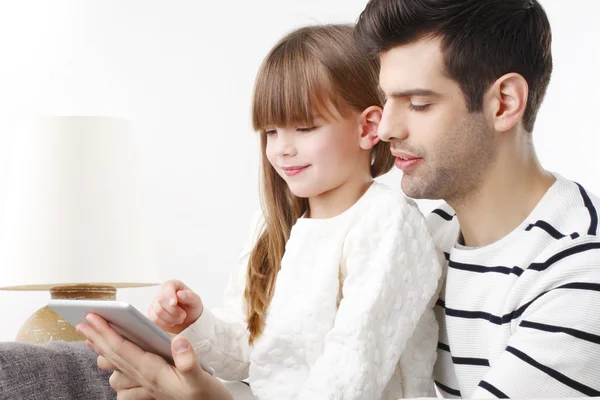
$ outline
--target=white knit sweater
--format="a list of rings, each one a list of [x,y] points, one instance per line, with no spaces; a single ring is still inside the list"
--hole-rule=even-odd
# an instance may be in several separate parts
[[[355,205],[340,215],[329,219],[299,219],[293,228],[285,252],[262,336],[249,347],[243,295],[248,255],[247,250],[233,272],[230,285],[226,292],[226,307],[221,310],[205,310],[199,319],[181,334],[190,339],[199,357],[215,369],[217,376],[227,380],[248,380],[255,396],[260,400],[275,399],[391,399],[434,395],[432,375],[437,339],[437,327],[432,308],[441,271],[441,264],[421,213],[409,199],[379,183],[374,183]],[[250,250],[260,227],[253,230]]]

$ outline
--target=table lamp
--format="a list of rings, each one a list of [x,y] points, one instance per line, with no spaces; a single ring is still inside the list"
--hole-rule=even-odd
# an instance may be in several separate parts
[[[23,125],[18,133],[9,170],[5,220],[0,239],[0,290],[49,290],[52,298],[89,299],[116,299],[116,288],[149,286],[160,283],[158,271],[143,213],[132,125],[126,120],[114,118],[73,116],[40,118]],[[50,340],[83,340],[71,325],[45,306],[32,315],[21,328],[16,341],[32,343],[44,343]]]

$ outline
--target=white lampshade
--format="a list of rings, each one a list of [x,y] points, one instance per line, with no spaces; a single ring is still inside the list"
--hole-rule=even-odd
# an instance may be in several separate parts
[[[131,124],[126,120],[102,117],[47,117],[26,124],[18,134],[10,167],[6,204],[6,213],[0,245],[0,289],[21,290],[46,290],[58,286],[83,285],[108,285],[116,288],[153,285],[160,281],[155,258],[144,216],[137,166],[137,156]]]

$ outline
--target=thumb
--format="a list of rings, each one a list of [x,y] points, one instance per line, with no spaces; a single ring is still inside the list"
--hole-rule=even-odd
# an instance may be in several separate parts
[[[191,290],[189,289],[183,289],[185,290],[180,290],[176,292],[177,298],[179,303],[186,305],[194,306],[198,306],[201,303],[200,296]]]
[[[191,377],[201,375],[201,369],[198,363],[195,352],[187,339],[182,337],[175,337],[172,342],[171,346],[172,350],[172,354],[176,369],[185,377]]]

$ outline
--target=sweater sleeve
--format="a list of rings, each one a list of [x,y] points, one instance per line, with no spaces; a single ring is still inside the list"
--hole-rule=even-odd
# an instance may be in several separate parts
[[[437,358],[438,325],[433,309],[438,296],[434,295],[424,312],[400,357],[400,373],[402,378],[403,394],[405,398],[430,397],[436,397],[433,375],[434,366]]]
[[[242,380],[248,378],[249,360],[249,351],[247,321],[244,294],[248,260],[253,247],[262,230],[263,220],[259,212],[253,219],[250,237],[235,266],[224,294],[224,307],[217,309],[205,309],[200,317],[180,334],[190,340],[198,357],[215,370],[215,374],[220,378],[226,380]]]
[[[587,237],[574,242],[550,259],[554,262],[528,296],[529,300],[522,304],[518,311],[521,315],[514,323],[507,347],[492,365],[473,393],[473,398],[556,398],[565,397],[600,396],[600,372],[597,365],[600,355],[600,272],[600,239],[596,237]],[[533,264],[530,268],[543,268],[544,264]]]
[[[298,398],[303,399],[375,399],[381,397],[399,361],[400,357],[436,290],[441,268],[433,243],[426,228],[424,219],[418,210],[399,195],[387,196],[377,202],[373,202],[349,232],[344,243],[342,266],[348,272],[342,288],[343,296],[331,331],[326,335],[323,354],[316,361]]]

